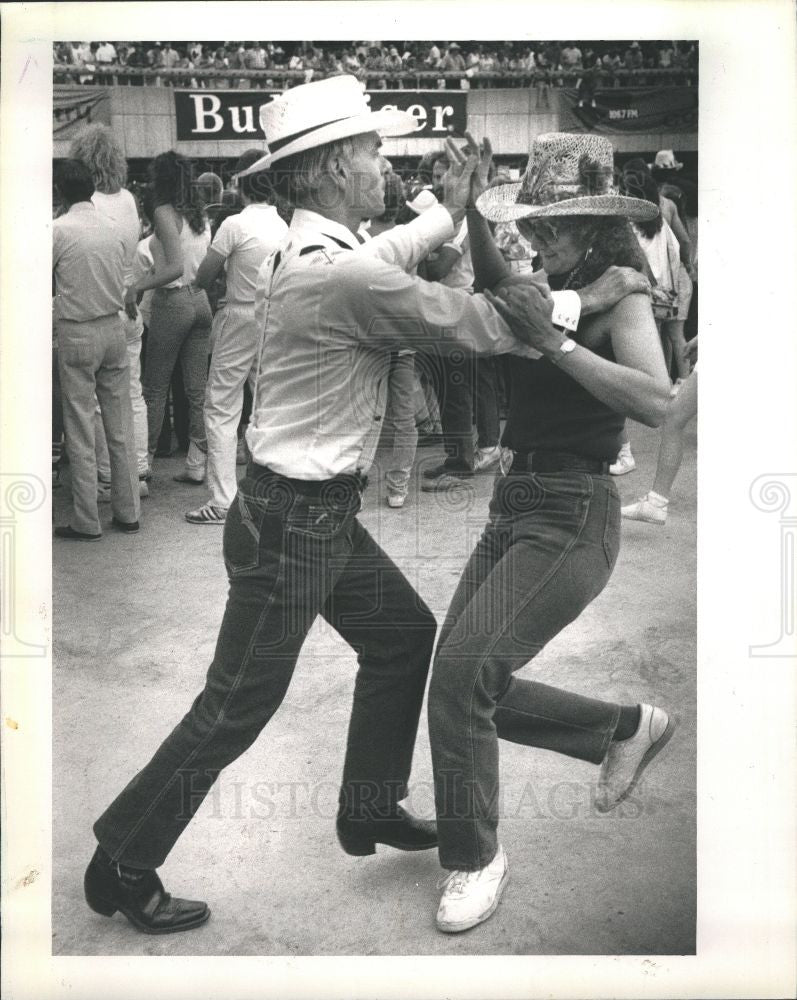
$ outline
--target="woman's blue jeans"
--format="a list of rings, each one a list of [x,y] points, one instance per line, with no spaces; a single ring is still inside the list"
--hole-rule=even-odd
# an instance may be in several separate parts
[[[487,526],[462,575],[443,626],[432,671],[428,705],[441,864],[446,869],[477,870],[489,864],[497,850],[499,772],[498,739],[546,749],[596,763],[602,761],[618,723],[620,706],[513,676],[596,597],[607,583],[619,552],[621,504],[611,477],[570,471],[555,474],[523,474],[497,478]]]
[[[159,867],[222,771],[252,744],[285,697],[304,639],[320,614],[356,651],[358,664],[340,796],[340,810],[353,818],[389,812],[406,794],[417,728],[436,630],[435,618],[407,580],[356,519],[362,483],[344,475],[324,483],[298,483],[251,464],[225,519],[223,551],[230,582],[229,595],[213,660],[202,692],[153,757],[94,824],[99,845],[116,861],[143,868]],[[316,726],[328,727],[329,719],[323,705],[314,709]],[[304,664],[307,669],[325,671],[324,661]]]

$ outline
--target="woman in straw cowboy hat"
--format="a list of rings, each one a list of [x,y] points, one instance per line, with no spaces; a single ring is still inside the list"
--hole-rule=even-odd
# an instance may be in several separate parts
[[[580,289],[617,265],[643,270],[642,254],[628,221],[650,219],[658,210],[648,202],[618,195],[612,185],[612,146],[602,136],[553,134],[536,137],[523,181],[486,189],[468,216],[477,286],[499,290],[492,299],[511,327],[542,353],[540,359],[513,358],[503,473],[496,479],[488,523],[462,575],[439,639],[429,694],[428,715],[434,768],[440,861],[449,872],[436,919],[440,930],[465,931],[494,912],[507,876],[507,858],[498,840],[498,738],[553,751],[601,765],[596,807],[607,812],[629,795],[647,764],[669,741],[676,721],[663,709],[647,704],[627,706],[586,697],[513,675],[589,605],[608,582],[620,548],[620,502],[607,467],[616,455],[626,416],[656,427],[662,420],[669,395],[669,383],[648,296],[632,293],[605,312],[581,321],[571,338],[552,323],[551,289]],[[514,222],[540,255],[548,285],[511,275],[490,234],[487,222]],[[485,179],[490,147],[486,142],[478,177]]]

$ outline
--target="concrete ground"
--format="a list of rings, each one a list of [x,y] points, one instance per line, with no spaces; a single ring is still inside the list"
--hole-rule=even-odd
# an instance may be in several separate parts
[[[172,483],[180,459],[158,460],[150,498],[144,501],[140,534],[127,537],[109,529],[97,544],[54,542],[53,954],[61,955],[252,955],[507,954],[572,955],[694,954],[695,947],[695,610],[696,440],[693,426],[665,527],[624,521],[622,554],[604,593],[528,667],[525,675],[595,696],[658,703],[680,716],[677,734],[637,792],[613,814],[601,815],[591,805],[598,768],[547,752],[501,743],[502,813],[500,832],[512,873],[500,907],[487,923],[462,935],[444,936],[434,926],[440,870],[435,851],[405,854],[380,846],[375,857],[351,858],[342,853],[334,835],[334,812],[354,677],[354,654],[327,626],[310,633],[285,704],[250,751],[226,771],[161,870],[167,890],[209,902],[214,915],[200,930],[162,937],[141,936],[118,914],[110,920],[90,912],[82,898],[82,874],[94,848],[91,823],[155,749],[201,689],[227,596],[219,527],[191,527],[181,515],[206,498],[204,490]],[[493,475],[477,476],[474,502],[465,510],[445,508],[438,497],[413,491],[404,510],[387,510],[377,477],[370,484],[361,520],[402,567],[440,619],[485,517]],[[631,437],[638,470],[617,481],[624,503],[651,487],[659,433],[632,424]],[[434,815],[425,715],[419,731],[410,804],[420,815]],[[70,496],[68,486],[55,492],[55,523],[67,523]],[[418,451],[421,469],[439,460],[435,448]]]

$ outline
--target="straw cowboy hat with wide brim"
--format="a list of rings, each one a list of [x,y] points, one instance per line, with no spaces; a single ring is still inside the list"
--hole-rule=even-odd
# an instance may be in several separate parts
[[[371,112],[363,84],[351,75],[343,75],[294,87],[259,108],[260,125],[265,134],[267,147],[265,155],[237,176],[244,176],[267,168],[285,158],[334,141],[369,132],[390,136],[404,135],[415,130],[418,124],[413,116],[405,111],[386,109]]]
[[[634,221],[647,221],[660,214],[657,206],[645,200],[620,195],[613,183],[613,150],[610,142],[602,136],[591,134],[548,133],[537,136],[534,140],[527,168],[521,181],[490,188],[479,197],[476,208],[491,222],[508,222],[526,218],[545,218],[582,215],[597,216],[622,216]]]

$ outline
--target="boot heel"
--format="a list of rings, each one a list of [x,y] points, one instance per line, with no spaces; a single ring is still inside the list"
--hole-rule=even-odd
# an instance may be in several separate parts
[[[117,910],[117,906],[110,901],[97,898],[92,898],[86,895],[86,900],[89,907],[96,913],[109,917],[115,914]]]
[[[341,832],[339,829],[337,835],[341,846],[345,853],[352,856],[369,856],[376,853],[375,843],[373,839]]]

